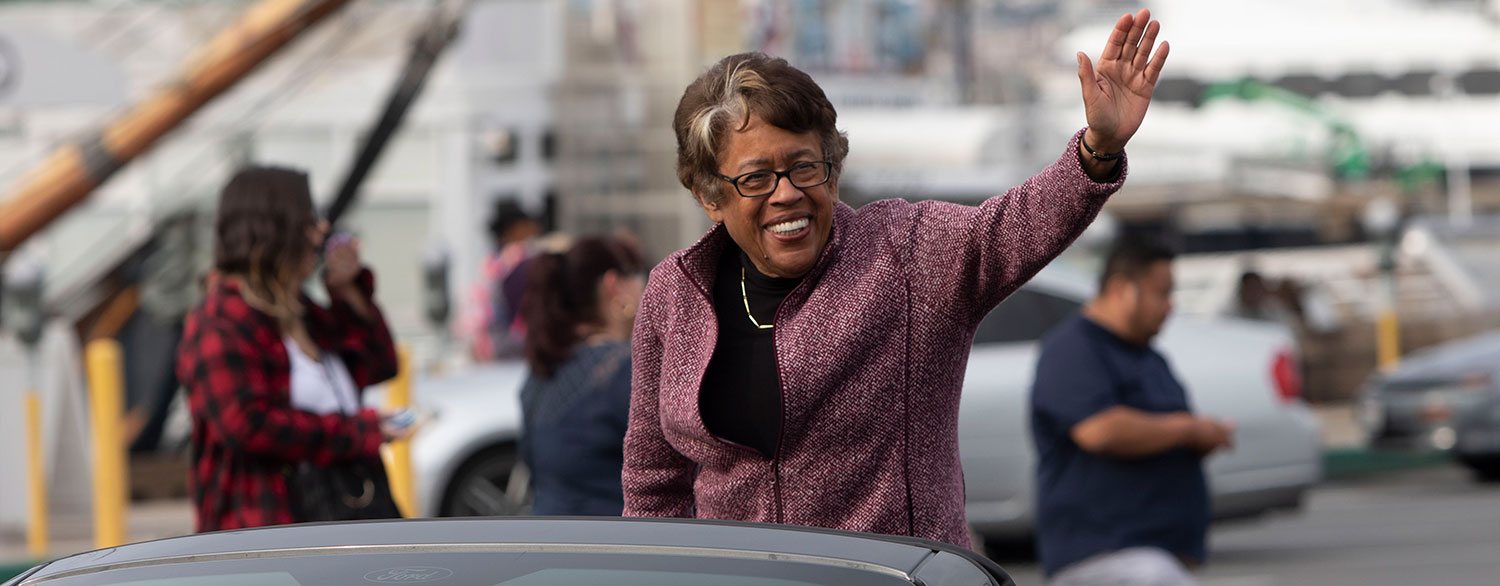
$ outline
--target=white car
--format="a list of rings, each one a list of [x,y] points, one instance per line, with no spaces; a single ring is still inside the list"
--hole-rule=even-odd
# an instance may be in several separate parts
[[[1276,326],[1237,320],[1181,318],[1172,320],[1157,343],[1188,390],[1197,411],[1234,420],[1237,426],[1235,450],[1211,458],[1208,465],[1216,512],[1221,516],[1247,515],[1299,504],[1304,491],[1321,479],[1320,433],[1317,420],[1301,400],[1293,342],[1288,332]],[[1092,291],[1087,279],[1060,268],[1048,268],[1009,298],[980,325],[969,363],[960,415],[960,436],[970,522],[978,533],[993,538],[1019,538],[1029,534],[1033,517],[1034,459],[1029,430],[1028,396],[1040,336],[1077,310]],[[525,470],[517,465],[516,441],[520,422],[518,392],[527,371],[522,363],[495,363],[444,378],[418,381],[416,399],[439,416],[420,431],[413,444],[413,462],[421,514],[429,516],[489,515],[523,513],[527,500]]]
[[[504,361],[476,365],[459,373],[435,378],[419,378],[413,387],[414,402],[435,416],[420,428],[412,441],[411,458],[419,516],[431,517],[512,515],[526,513],[529,507],[529,477],[520,462],[517,446],[521,427],[520,391],[529,370],[523,361]],[[367,394],[367,401],[380,401],[379,395]]]
[[[1212,456],[1206,463],[1215,515],[1220,518],[1256,515],[1273,509],[1298,507],[1306,490],[1322,479],[1321,423],[1302,400],[1294,341],[1289,331],[1279,325],[1229,318],[1173,317],[1154,343],[1185,387],[1195,412],[1232,420],[1236,424],[1235,449]],[[1061,269],[1048,268],[1007,299],[983,321],[977,331],[968,366],[960,411],[960,450],[965,473],[968,520],[975,531],[991,539],[1018,539],[1029,535],[1034,519],[1035,458],[1030,429],[1029,395],[1041,337],[1056,324],[1075,314],[1095,289],[1088,279]]]

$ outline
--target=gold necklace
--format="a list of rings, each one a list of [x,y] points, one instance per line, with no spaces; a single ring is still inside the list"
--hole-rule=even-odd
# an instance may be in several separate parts
[[[745,284],[745,269],[742,265],[741,285],[742,293],[742,297],[747,315],[751,323],[758,329],[773,329],[774,324],[769,324],[763,325],[758,322],[751,312],[748,303],[748,297]]]

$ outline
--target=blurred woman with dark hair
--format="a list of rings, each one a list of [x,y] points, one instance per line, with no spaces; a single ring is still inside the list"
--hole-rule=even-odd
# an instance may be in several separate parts
[[[522,308],[528,328],[526,354],[531,371],[521,393],[524,423],[522,455],[532,472],[535,515],[620,515],[623,508],[621,473],[630,398],[631,362],[630,336],[644,285],[640,253],[628,241],[617,238],[589,238],[580,240],[564,253],[544,253],[532,259]]]
[[[194,470],[191,476],[199,532],[326,519],[333,509],[343,518],[398,517],[379,455],[380,444],[409,434],[385,423],[376,411],[360,408],[361,389],[395,376],[398,366],[391,335],[373,298],[373,275],[359,263],[357,240],[343,239],[328,244],[323,279],[332,305],[325,310],[302,294],[302,283],[316,271],[329,225],[314,212],[306,174],[286,169],[251,167],[238,172],[222,190],[217,212],[214,263],[203,302],[188,315],[178,355],[177,376],[188,392],[193,423]],[[352,470],[358,481],[345,495],[310,488],[332,489],[324,483],[307,484],[308,471]]]

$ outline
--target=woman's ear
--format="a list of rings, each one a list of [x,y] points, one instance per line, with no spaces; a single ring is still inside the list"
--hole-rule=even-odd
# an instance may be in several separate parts
[[[620,274],[615,270],[611,269],[606,271],[600,278],[599,287],[599,295],[601,299],[606,300],[611,299],[618,294],[620,287]]]
[[[708,218],[715,223],[722,223],[724,220],[724,213],[722,207],[719,203],[714,202],[699,190],[694,189],[693,192],[694,197],[700,204]]]
[[[1125,286],[1126,287],[1124,295],[1130,307],[1138,307],[1143,293],[1140,283],[1134,280],[1129,280]]]

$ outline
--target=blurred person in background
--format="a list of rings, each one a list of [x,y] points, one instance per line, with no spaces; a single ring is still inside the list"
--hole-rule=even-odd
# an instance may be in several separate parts
[[[1337,331],[1341,326],[1336,307],[1323,289],[1315,285],[1302,283],[1290,278],[1269,281],[1255,270],[1247,269],[1241,274],[1236,291],[1235,304],[1229,308],[1228,313],[1233,316],[1251,320],[1281,323],[1297,333],[1327,334]]]
[[[1236,302],[1232,314],[1238,317],[1259,321],[1268,321],[1281,323],[1294,327],[1301,321],[1296,305],[1287,301],[1296,301],[1282,294],[1285,289],[1284,285],[1273,289],[1259,272],[1252,270],[1246,270],[1241,274],[1236,292]]]
[[[970,343],[980,319],[1074,241],[1125,179],[1124,147],[1142,121],[1168,51],[1165,43],[1150,57],[1159,28],[1145,10],[1119,18],[1097,66],[1080,52],[1078,69],[1089,126],[1073,135],[1056,162],[1025,183],[974,207],[945,202],[885,200],[854,209],[839,202],[839,172],[850,142],[836,127],[836,112],[817,82],[785,61],[753,52],[726,57],[687,87],[674,115],[679,177],[715,225],[698,243],[667,258],[652,271],[634,334],[631,424],[625,441],[625,515],[710,518],[793,524],[928,538],[969,547],[957,433],[959,399]]]
[[[523,210],[515,201],[497,200],[488,228],[496,250],[485,259],[481,269],[481,276],[471,295],[468,327],[472,356],[477,360],[486,361],[521,356],[524,351],[526,328],[522,308],[528,262],[536,252],[535,240],[543,233],[543,226]]]
[[[631,388],[630,335],[644,285],[642,257],[629,240],[615,237],[581,239],[565,252],[540,254],[531,261],[523,312],[530,327],[526,342],[526,354],[531,372],[521,391],[523,419],[522,457],[531,471],[535,515],[574,515],[619,516],[623,507],[621,476]]]
[[[1031,396],[1032,432],[1037,453],[1037,537],[1040,562],[1054,585],[1176,586],[1196,583],[1186,569],[1204,562],[1210,513],[1209,495],[1202,460],[1211,452],[1232,446],[1233,424],[1193,414],[1188,397],[1164,357],[1150,346],[1171,312],[1173,251],[1154,241],[1133,239],[1121,242],[1107,257],[1097,297],[1043,340]]]
[[[325,494],[326,499],[351,498],[360,505],[359,518],[397,517],[379,450],[384,442],[405,437],[410,432],[393,428],[375,410],[360,408],[361,389],[393,377],[398,372],[393,340],[373,297],[374,275],[360,264],[357,241],[345,238],[328,246],[323,281],[332,304],[327,308],[316,305],[302,291],[302,283],[316,271],[329,225],[314,212],[306,174],[288,169],[253,167],[238,171],[222,191],[217,210],[213,265],[203,302],[189,314],[178,356],[177,376],[188,392],[193,427],[191,488],[198,532],[322,520],[322,512],[340,503],[312,500],[302,485],[310,470],[347,470],[369,482],[347,495]]]

